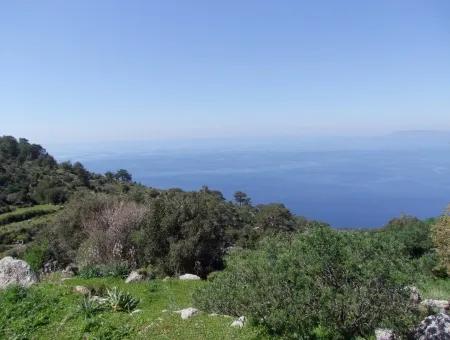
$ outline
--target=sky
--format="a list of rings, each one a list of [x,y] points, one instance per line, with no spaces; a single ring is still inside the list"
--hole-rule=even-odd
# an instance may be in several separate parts
[[[377,135],[399,130],[450,130],[450,2],[405,0],[349,1],[245,0],[209,1],[127,1],[0,1],[0,133],[27,138],[37,143],[108,141],[151,139],[258,137],[321,135]]]

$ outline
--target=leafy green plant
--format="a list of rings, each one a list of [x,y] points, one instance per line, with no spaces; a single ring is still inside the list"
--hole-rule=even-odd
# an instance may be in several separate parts
[[[103,310],[104,308],[103,304],[102,304],[95,300],[90,297],[86,296],[81,301],[79,305],[79,310],[86,318],[90,318],[97,314],[99,312]]]
[[[134,298],[132,295],[127,292],[121,291],[116,287],[111,288],[113,289],[108,289],[106,299],[107,297],[107,302],[113,311],[117,312],[118,311],[123,311],[130,312],[136,308],[139,303],[139,299]]]
[[[376,327],[391,327],[399,333],[405,332],[418,320],[410,304],[408,291],[404,287],[410,284],[411,271],[409,259],[396,249],[396,244],[374,233],[352,232],[342,232],[320,227],[290,238],[272,237],[264,241],[257,249],[237,252],[227,258],[227,268],[206,285],[198,290],[194,297],[195,305],[203,310],[230,315],[246,315],[255,323],[265,327],[269,333],[289,338],[310,338],[318,335],[332,339],[345,339],[372,336]]]
[[[81,268],[78,275],[82,278],[88,279],[92,278],[101,277],[103,276],[101,271],[99,267],[95,266],[86,266],[82,268]]]
[[[79,272],[79,276],[87,279],[91,278],[106,277],[113,277],[124,278],[128,275],[130,271],[128,266],[125,262],[116,263],[103,265],[88,265],[81,268]]]
[[[33,270],[37,271],[43,268],[44,264],[50,257],[50,250],[48,244],[49,243],[45,241],[40,243],[33,242],[26,250],[22,257],[30,266]]]

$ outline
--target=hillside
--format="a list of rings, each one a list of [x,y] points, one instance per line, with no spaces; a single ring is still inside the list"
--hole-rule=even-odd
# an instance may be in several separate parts
[[[29,143],[27,139],[21,138],[17,139],[11,136],[2,136],[0,140],[0,212],[6,212],[15,206],[30,206],[36,204],[60,204],[66,201],[76,192],[81,190],[104,191],[113,190],[114,185],[121,183],[127,183],[131,181],[131,176],[124,170],[120,170],[116,174],[110,173],[106,175],[95,174],[87,171],[81,163],[77,162],[73,164],[69,162],[59,163],[40,145]]]

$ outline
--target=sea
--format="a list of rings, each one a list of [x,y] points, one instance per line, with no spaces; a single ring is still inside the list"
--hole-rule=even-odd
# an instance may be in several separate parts
[[[326,222],[337,228],[371,228],[384,226],[390,219],[403,215],[412,215],[424,219],[440,215],[450,202],[450,139],[425,140],[414,135],[411,140],[396,143],[398,137],[379,140],[355,139],[323,140],[286,140],[282,142],[238,143],[199,141],[155,146],[150,142],[117,143],[82,149],[59,148],[56,154],[59,160],[81,161],[88,170],[102,173],[123,168],[131,173],[134,181],[156,188],[180,188],[184,190],[197,190],[204,186],[221,191],[227,199],[231,200],[235,191],[243,191],[248,194],[254,204],[282,203],[294,213],[312,219]]]

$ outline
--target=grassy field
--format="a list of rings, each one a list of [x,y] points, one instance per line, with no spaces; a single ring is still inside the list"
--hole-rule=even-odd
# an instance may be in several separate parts
[[[205,282],[172,280],[165,282],[158,280],[140,283],[125,284],[123,280],[110,278],[92,279],[84,279],[74,278],[63,282],[57,280],[36,285],[26,291],[8,290],[0,295],[0,338],[27,339],[213,339],[262,339],[266,338],[259,329],[249,326],[239,329],[229,327],[234,318],[223,316],[213,316],[203,313],[184,321],[173,311],[192,306],[191,300],[192,292]],[[97,289],[116,286],[130,293],[141,300],[137,307],[140,311],[133,314],[122,312],[102,311],[89,318],[80,310],[81,296],[73,292],[74,285],[82,285]]]

